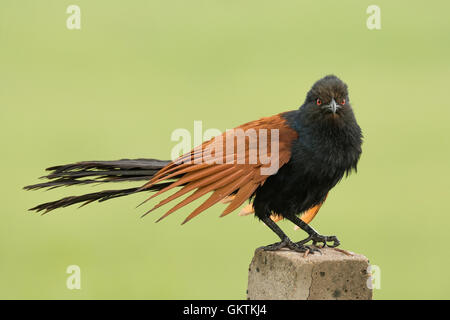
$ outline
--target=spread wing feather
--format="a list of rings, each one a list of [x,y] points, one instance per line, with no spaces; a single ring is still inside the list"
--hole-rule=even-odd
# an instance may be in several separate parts
[[[190,152],[181,156],[164,167],[147,183],[140,189],[145,190],[151,188],[160,183],[168,183],[168,180],[175,180],[150,197],[146,201],[176,187],[182,187],[177,192],[161,201],[150,210],[146,214],[194,190],[194,192],[165,213],[158,221],[166,217],[175,211],[211,192],[213,193],[184,220],[183,224],[218,202],[234,193],[236,195],[221,216],[225,216],[236,209],[252,196],[258,187],[262,185],[269,176],[290,160],[292,142],[299,137],[297,132],[288,126],[285,119],[280,114],[247,123],[212,139],[195,148]],[[278,168],[269,174],[264,174],[262,169],[270,167],[274,164],[267,161],[267,158],[278,163]],[[275,153],[276,144],[271,143],[273,137],[278,137],[278,149]],[[241,129],[246,134],[239,136],[237,129]],[[232,148],[227,148],[231,138]],[[261,159],[265,155],[266,159]]]

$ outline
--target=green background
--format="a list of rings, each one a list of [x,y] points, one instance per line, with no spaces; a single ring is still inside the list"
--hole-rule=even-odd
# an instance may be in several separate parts
[[[64,298],[245,299],[247,268],[255,248],[278,240],[264,225],[251,217],[239,217],[236,213],[219,220],[223,205],[212,208],[184,226],[179,225],[197,203],[185,208],[158,224],[153,222],[166,211],[160,209],[143,219],[138,217],[157,200],[135,209],[146,196],[141,194],[80,208],[68,208],[43,216],[26,211],[33,205],[68,195],[94,191],[100,187],[66,188],[45,192],[24,192],[22,186],[37,182],[45,167],[76,161],[147,157],[167,159],[175,143],[169,138],[175,128],[193,129],[193,120],[202,120],[204,128],[232,128],[245,122],[299,107],[312,83],[326,74],[334,73],[348,83],[352,103],[365,137],[358,174],[342,181],[332,192],[313,225],[323,234],[338,234],[343,248],[364,254],[381,269],[381,289],[374,291],[377,299],[450,298],[450,277],[446,269],[450,262],[447,243],[449,231],[449,106],[450,4],[445,1],[270,1],[266,0],[114,1],[109,0],[33,1],[1,0],[0,5],[0,128],[1,140],[0,298]],[[66,268],[73,264],[81,266],[82,290],[68,290]],[[366,9],[371,3],[381,6],[381,30],[368,30]],[[81,30],[68,30],[66,9],[72,3],[81,7]],[[282,221],[281,226],[295,239],[304,239],[304,232],[293,231],[291,224]]]

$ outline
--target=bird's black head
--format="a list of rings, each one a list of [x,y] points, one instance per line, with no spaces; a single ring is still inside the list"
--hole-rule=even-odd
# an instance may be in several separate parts
[[[347,86],[344,82],[334,75],[328,75],[315,83],[307,94],[306,99],[304,103],[297,112],[292,112],[288,119],[290,126],[297,130],[299,137],[298,149],[293,151],[300,155],[303,151],[313,152],[316,162],[319,166],[319,170],[329,170],[327,174],[335,175],[337,168],[346,168],[347,175],[352,169],[356,169],[356,165],[361,154],[362,134],[361,129],[356,120],[349,101]]]
[[[337,120],[342,117],[345,117],[347,113],[352,113],[348,95],[347,85],[337,77],[333,75],[328,75],[315,83],[307,94],[305,102],[301,108],[308,112],[312,116],[314,116],[317,120],[324,119],[332,119]]]

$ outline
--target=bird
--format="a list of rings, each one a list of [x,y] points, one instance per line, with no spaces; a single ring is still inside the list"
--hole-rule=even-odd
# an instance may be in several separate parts
[[[187,222],[212,206],[221,203],[229,204],[220,216],[225,216],[249,202],[240,214],[244,215],[252,213],[279,237],[280,241],[260,247],[264,250],[274,251],[286,248],[297,252],[314,253],[325,247],[337,247],[341,243],[335,235],[323,236],[308,224],[315,217],[330,191],[343,177],[355,172],[362,152],[363,134],[357,122],[350,102],[347,84],[335,75],[330,74],[316,81],[307,93],[304,102],[298,109],[285,112],[246,123],[212,138],[173,160],[143,159],[125,159],[114,161],[85,161],[46,168],[51,173],[43,177],[47,182],[26,186],[25,190],[114,182],[142,182],[138,187],[100,191],[79,196],[71,196],[38,205],[28,210],[44,213],[75,204],[85,205],[95,201],[102,202],[110,199],[143,192],[152,193],[140,205],[173,189],[177,190],[144,213],[144,216],[184,196],[186,197],[163,214],[156,223],[188,204],[204,196],[210,196],[189,214],[182,224]],[[290,239],[276,222],[284,218],[307,233],[307,238],[296,242]]]

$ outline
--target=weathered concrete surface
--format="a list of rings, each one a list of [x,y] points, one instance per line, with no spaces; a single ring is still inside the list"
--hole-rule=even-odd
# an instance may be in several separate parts
[[[369,262],[365,256],[349,252],[345,253],[331,248],[323,248],[320,253],[310,254],[305,258],[304,254],[288,250],[274,251],[265,251],[257,249],[250,265],[249,272],[247,298],[251,300],[265,299],[312,300],[327,300],[331,299],[350,300],[365,300],[372,299],[372,290],[368,288],[367,284],[369,277],[367,270]]]

